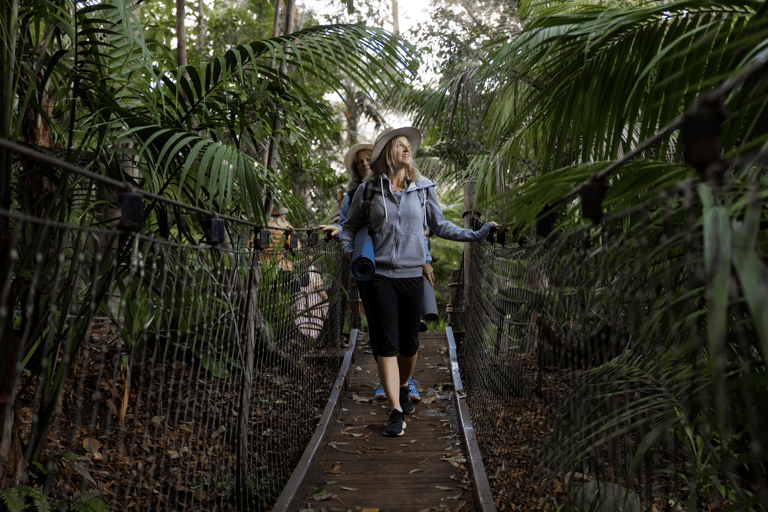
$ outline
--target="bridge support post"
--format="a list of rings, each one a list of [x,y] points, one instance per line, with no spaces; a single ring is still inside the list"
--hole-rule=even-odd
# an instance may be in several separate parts
[[[472,272],[471,264],[473,249],[473,245],[470,241],[464,244],[463,269],[463,307],[462,322],[466,330],[466,324],[468,323],[469,313],[468,308],[471,303],[472,289]],[[469,179],[464,181],[463,185],[464,199],[463,225],[465,229],[477,229],[478,212],[475,211],[476,179]]]
[[[463,332],[463,297],[462,274],[462,268],[450,270],[449,291],[449,301],[446,306],[446,310],[448,326],[451,326],[454,331],[459,331]]]

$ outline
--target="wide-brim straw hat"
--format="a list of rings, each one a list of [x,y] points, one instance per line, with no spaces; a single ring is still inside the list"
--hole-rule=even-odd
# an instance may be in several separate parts
[[[362,142],[354,145],[347,151],[344,157],[344,163],[347,173],[350,174],[357,171],[353,167],[357,153],[362,150],[373,150],[374,144],[366,142]]]
[[[377,159],[387,142],[399,136],[405,136],[408,140],[411,146],[411,155],[412,157],[416,155],[421,139],[421,133],[416,127],[402,127],[400,128],[390,128],[383,131],[377,138],[374,144],[371,156],[371,165]]]

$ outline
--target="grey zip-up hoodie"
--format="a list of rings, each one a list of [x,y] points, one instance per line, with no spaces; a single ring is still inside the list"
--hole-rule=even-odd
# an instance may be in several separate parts
[[[374,273],[392,278],[420,277],[425,259],[424,231],[427,226],[433,234],[449,240],[470,242],[484,240],[492,226],[487,222],[477,231],[461,228],[446,220],[438,203],[434,189],[435,182],[421,176],[407,185],[399,204],[391,188],[389,178],[383,176],[368,182],[367,186],[373,190],[369,208],[364,205],[365,185],[358,187],[350,206],[349,216],[344,224],[341,234],[342,247],[345,254],[354,249],[355,234],[370,220],[369,233],[373,242],[376,269]]]

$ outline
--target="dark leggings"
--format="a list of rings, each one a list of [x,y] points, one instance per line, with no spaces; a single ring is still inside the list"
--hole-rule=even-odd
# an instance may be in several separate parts
[[[423,277],[393,279],[375,274],[370,280],[360,283],[359,287],[368,323],[371,345],[374,356],[393,357],[399,354],[405,357],[416,355],[419,345],[418,339],[423,299]]]

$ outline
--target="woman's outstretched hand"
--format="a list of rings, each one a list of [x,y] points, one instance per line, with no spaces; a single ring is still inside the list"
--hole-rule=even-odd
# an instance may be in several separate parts
[[[499,224],[493,221],[490,221],[489,224],[491,224],[492,227],[497,228],[499,227]]]
[[[330,234],[333,237],[337,235],[340,231],[340,230],[339,226],[333,225],[319,225],[318,227],[323,231]]]

